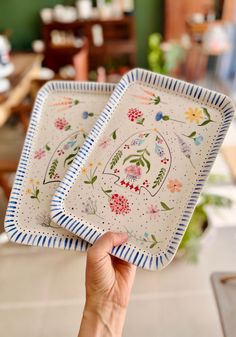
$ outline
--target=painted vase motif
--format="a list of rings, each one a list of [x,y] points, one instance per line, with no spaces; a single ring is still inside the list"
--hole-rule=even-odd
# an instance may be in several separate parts
[[[163,136],[157,130],[147,130],[135,133],[125,140],[116,150],[112,155],[106,165],[102,173],[112,175],[117,179],[113,183],[135,193],[140,194],[142,189],[144,189],[149,192],[151,196],[155,196],[158,192],[165,181],[171,168],[171,155],[169,147]]]

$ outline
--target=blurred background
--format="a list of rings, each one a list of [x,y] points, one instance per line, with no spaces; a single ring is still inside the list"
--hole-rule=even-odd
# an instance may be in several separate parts
[[[38,1],[24,0],[0,1],[0,335],[5,337],[20,336],[76,336],[79,327],[84,301],[84,274],[85,258],[84,254],[16,245],[8,242],[3,227],[5,212],[35,98],[39,89],[50,79],[108,82],[118,82],[123,74],[134,67],[140,67],[182,79],[227,94],[236,102],[236,0],[42,0]],[[138,271],[124,332],[124,336],[163,336],[236,337],[236,282],[234,277],[229,277],[229,285],[220,286],[221,278],[236,273],[236,123],[234,119],[212,171],[175,260],[168,268],[160,273],[150,273]],[[212,276],[212,286],[209,278],[213,272],[221,272]]]

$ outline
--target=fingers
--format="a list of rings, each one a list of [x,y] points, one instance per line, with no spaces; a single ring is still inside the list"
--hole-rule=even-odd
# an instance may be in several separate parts
[[[90,249],[94,251],[96,250],[97,253],[100,252],[100,255],[104,255],[110,253],[111,253],[112,250],[114,246],[118,246],[124,243],[128,240],[128,234],[126,233],[111,232],[107,232],[97,240],[93,247]]]

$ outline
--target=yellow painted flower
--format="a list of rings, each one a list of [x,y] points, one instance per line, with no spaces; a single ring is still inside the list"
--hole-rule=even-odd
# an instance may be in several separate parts
[[[30,184],[33,184],[34,183],[34,179],[31,178],[29,181]]]
[[[93,163],[91,163],[93,162],[89,163],[88,167],[92,168],[93,167]]]
[[[153,128],[153,130],[151,131],[157,132],[158,131],[157,128]]]
[[[82,128],[78,130],[82,133],[84,133],[84,129]]]
[[[32,190],[28,188],[27,188],[25,192],[27,193],[25,194],[31,194],[32,192]]]
[[[82,168],[82,173],[85,174],[87,173],[87,169],[86,168]]]
[[[41,184],[40,183],[37,179],[36,184],[37,185]]]
[[[185,114],[185,116],[186,120],[187,120],[192,123],[192,122],[196,122],[194,123],[199,124],[202,119],[204,118],[203,115],[202,109],[197,108],[193,108],[191,106]]]

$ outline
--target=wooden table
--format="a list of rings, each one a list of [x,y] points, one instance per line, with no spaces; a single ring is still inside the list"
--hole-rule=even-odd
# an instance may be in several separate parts
[[[32,105],[28,104],[23,104],[23,101],[30,91],[31,80],[37,76],[41,67],[42,57],[43,56],[31,53],[16,53],[11,56],[11,61],[14,66],[14,71],[12,75],[7,78],[10,80],[11,85],[11,89],[5,93],[0,95],[0,128],[13,113],[18,114],[22,123],[24,128],[27,128],[26,112],[30,111]]]

